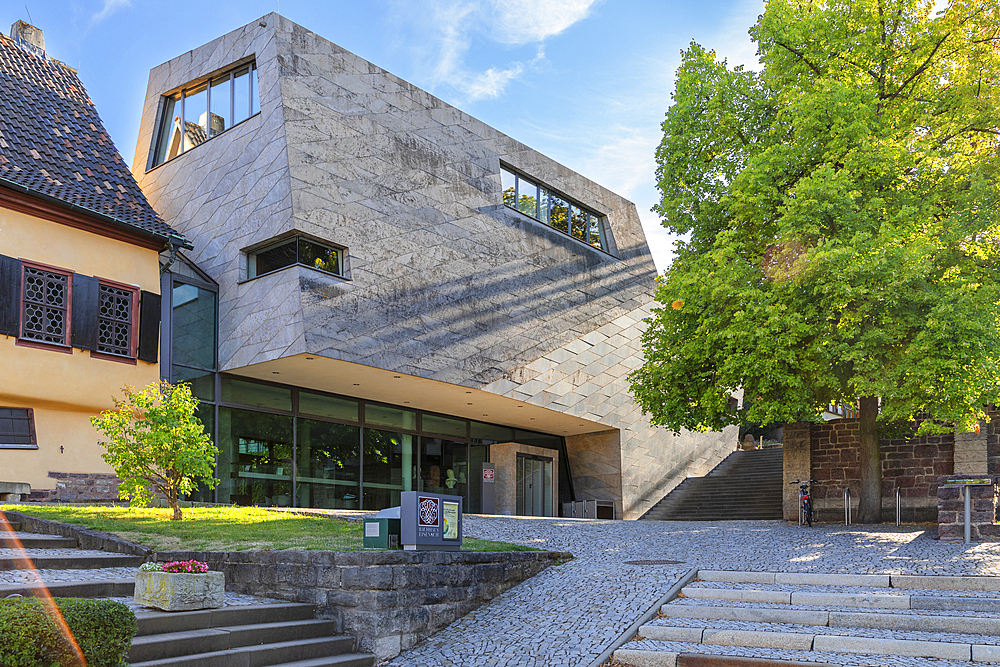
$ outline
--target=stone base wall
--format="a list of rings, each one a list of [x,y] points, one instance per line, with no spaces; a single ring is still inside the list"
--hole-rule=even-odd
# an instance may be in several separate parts
[[[208,563],[211,569],[225,572],[227,591],[316,604],[318,617],[336,621],[337,631],[355,636],[359,642],[359,650],[375,653],[381,661],[391,658],[522,581],[550,566],[571,558],[570,554],[551,552],[411,552],[389,551],[352,552],[293,551],[247,551],[243,552],[158,552],[154,558],[159,561],[196,559]]]
[[[968,475],[953,475],[938,477],[939,486],[937,491],[938,505],[937,519],[939,539],[947,541],[964,541],[964,497],[965,487],[958,485],[945,485],[946,480],[971,477]],[[994,485],[969,486],[971,504],[970,521],[970,540],[975,541],[1000,541],[1000,526],[996,525],[997,496],[998,488],[994,477]]]
[[[110,501],[118,499],[118,488],[122,480],[113,474],[88,473],[70,473],[49,471],[48,477],[55,480],[55,489],[47,492],[43,491],[45,497],[33,497],[32,500],[60,501],[65,502],[88,501]]]

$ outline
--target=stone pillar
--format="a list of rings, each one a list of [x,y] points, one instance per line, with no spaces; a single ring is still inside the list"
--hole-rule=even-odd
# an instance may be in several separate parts
[[[951,479],[968,478],[969,475],[938,476],[938,532],[940,540],[949,541],[964,541],[964,497],[965,487],[960,485],[946,485],[945,481]],[[1000,526],[995,525],[997,502],[997,481],[995,477],[993,485],[973,486],[969,487],[971,498],[971,540],[976,541],[997,541],[1000,536]]]
[[[959,475],[988,475],[987,448],[987,431],[986,424],[980,423],[979,432],[966,433],[956,429],[954,436],[954,474]]]
[[[798,487],[791,484],[794,480],[810,479],[812,471],[811,442],[811,422],[797,422],[788,424],[784,427],[783,450],[783,516],[786,521],[797,521],[799,509]]]

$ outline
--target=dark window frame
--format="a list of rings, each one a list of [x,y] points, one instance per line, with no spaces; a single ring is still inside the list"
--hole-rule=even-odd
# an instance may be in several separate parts
[[[6,406],[0,406],[0,409],[21,410],[25,410],[28,423],[29,436],[30,442],[27,444],[5,442],[5,438],[7,438],[9,434],[0,433],[0,449],[38,449],[34,416],[32,408],[17,408]]]
[[[131,320],[129,330],[129,347],[127,355],[106,351],[91,351],[91,357],[117,361],[134,362],[137,357],[138,349],[140,287],[98,277],[99,286],[131,292],[131,310],[130,314]],[[110,319],[101,316],[99,307],[96,315],[99,327],[101,321]],[[101,345],[99,337],[97,346]]]
[[[245,257],[245,280],[239,282],[246,282],[277,273],[294,266],[301,266],[343,280],[351,280],[348,269],[348,248],[341,245],[300,233],[294,233],[276,238],[247,248],[242,251]],[[339,274],[302,262],[300,244],[301,240],[336,252]],[[256,257],[260,254],[287,244],[295,242],[295,261],[280,267],[261,273],[257,272],[255,263]]]
[[[22,259],[21,291],[19,307],[20,311],[20,324],[18,340],[19,344],[57,350],[72,353],[71,343],[73,271],[28,260]],[[32,270],[61,276],[66,280],[64,301],[65,307],[56,309],[64,311],[63,342],[45,341],[25,335],[26,314],[27,270]],[[54,307],[47,304],[38,304],[48,308]]]

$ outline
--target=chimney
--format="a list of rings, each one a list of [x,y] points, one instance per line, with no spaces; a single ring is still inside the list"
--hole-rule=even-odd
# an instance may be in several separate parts
[[[24,50],[40,57],[45,58],[45,48],[43,31],[23,21],[19,20],[12,25],[10,35],[16,44]]]

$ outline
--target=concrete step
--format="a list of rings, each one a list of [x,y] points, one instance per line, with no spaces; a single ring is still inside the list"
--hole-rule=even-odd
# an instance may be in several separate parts
[[[3,535],[8,532],[17,532],[21,530],[21,522],[8,522],[5,524],[0,520],[0,535]]]
[[[31,569],[90,569],[124,567],[137,567],[144,561],[143,557],[124,554],[107,553],[100,555],[77,555],[67,548],[66,553],[56,554],[28,554],[29,561],[8,550],[0,553],[0,570]]]
[[[282,641],[286,642],[322,638],[328,639],[336,633],[336,622],[328,620],[307,619],[283,622],[249,624],[138,636],[133,640],[128,656],[129,662],[136,663],[233,649],[242,647],[266,645]],[[348,651],[353,648],[353,638],[347,638],[347,643],[343,648]],[[339,638],[340,642],[344,644],[344,638]]]
[[[25,584],[8,584],[0,586],[0,599],[16,594],[26,597],[44,597],[47,593],[58,598],[72,597],[91,598],[118,597],[128,597],[134,595],[134,579],[114,579],[112,580],[88,580]]]
[[[613,653],[613,658],[620,663],[637,667],[885,667],[889,665],[904,665],[908,667],[970,667],[969,660],[951,660],[918,657],[892,658],[879,654],[851,654],[822,650],[796,650],[699,644],[699,643],[646,640],[627,643]]]
[[[0,549],[15,549],[19,548],[30,549],[56,549],[75,549],[77,545],[77,539],[51,535],[45,535],[33,533],[17,532],[0,532]]]
[[[622,663],[636,665],[721,665],[753,660],[752,664],[769,664],[778,659],[845,666],[902,664],[911,665],[967,665],[971,662],[1000,662],[1000,577],[952,577],[720,571],[700,571],[693,582],[681,589],[681,597],[662,606],[658,618],[651,619],[638,630],[639,639],[628,642],[613,656]]]
[[[131,667],[260,667],[274,665],[285,665],[309,660],[326,659],[336,656],[344,657],[353,651],[354,637],[340,636],[308,639],[242,647],[226,650],[131,663]],[[362,660],[367,656],[363,656],[338,663],[319,663],[323,664],[337,664],[346,667],[357,667],[374,664],[374,662],[353,661]]]
[[[285,622],[312,619],[315,614],[315,605],[296,603],[279,603],[258,605],[230,606],[219,609],[180,612],[146,611],[136,613],[137,625],[137,637],[151,635],[189,631],[210,628],[277,622]]]
[[[281,663],[274,667],[373,667],[376,663],[376,657],[370,654],[354,653],[334,656],[285,663]]]

